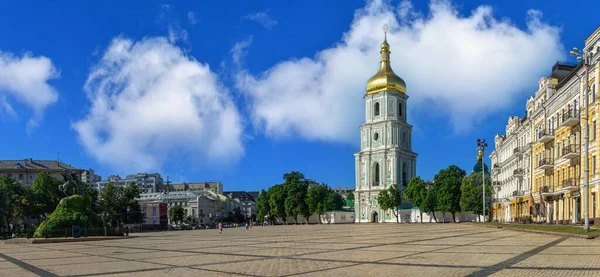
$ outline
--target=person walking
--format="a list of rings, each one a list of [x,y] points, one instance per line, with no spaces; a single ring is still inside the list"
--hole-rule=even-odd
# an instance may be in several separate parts
[[[221,234],[223,229],[223,225],[222,222],[219,222],[218,225],[219,229],[219,233]]]

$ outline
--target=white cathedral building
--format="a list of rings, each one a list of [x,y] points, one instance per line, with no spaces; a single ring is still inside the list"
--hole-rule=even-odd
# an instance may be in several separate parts
[[[416,175],[416,162],[417,154],[412,151],[411,131],[412,127],[407,121],[407,102],[406,85],[404,81],[394,73],[390,65],[390,47],[385,38],[381,46],[381,54],[380,67],[377,73],[368,80],[364,97],[366,108],[365,123],[360,126],[361,138],[361,151],[355,154],[355,176],[356,180],[355,199],[355,222],[359,223],[372,222],[395,222],[394,214],[389,210],[384,211],[378,207],[377,198],[380,191],[387,189],[392,185],[397,185],[400,190],[406,190],[409,181]]]

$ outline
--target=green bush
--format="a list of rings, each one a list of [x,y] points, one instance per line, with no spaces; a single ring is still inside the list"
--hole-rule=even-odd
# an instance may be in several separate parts
[[[73,225],[80,225],[82,235],[88,235],[87,230],[93,230],[95,235],[104,229],[102,221],[98,215],[93,212],[92,207],[92,201],[89,196],[73,195],[62,199],[52,214],[51,213],[47,220],[41,223],[34,233],[34,237],[57,237],[66,236],[71,233],[71,229]]]

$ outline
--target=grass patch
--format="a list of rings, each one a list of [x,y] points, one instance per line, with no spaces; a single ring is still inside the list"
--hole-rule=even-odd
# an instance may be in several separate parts
[[[584,232],[583,226],[577,226],[557,225],[535,224],[528,224],[506,223],[491,222],[487,223],[475,223],[480,226],[501,227],[507,227],[516,229],[535,230],[552,232],[573,234],[580,235],[600,235],[600,229],[592,229],[588,232]]]

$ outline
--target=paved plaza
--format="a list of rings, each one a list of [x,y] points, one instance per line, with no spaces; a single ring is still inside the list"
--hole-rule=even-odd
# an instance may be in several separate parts
[[[600,276],[600,240],[590,240],[478,227],[465,224],[351,224],[346,225],[274,226],[250,228],[247,232],[244,228],[226,229],[220,236],[218,230],[201,230],[135,234],[139,238],[106,241],[23,245],[0,244],[0,276],[264,276],[495,276]]]

